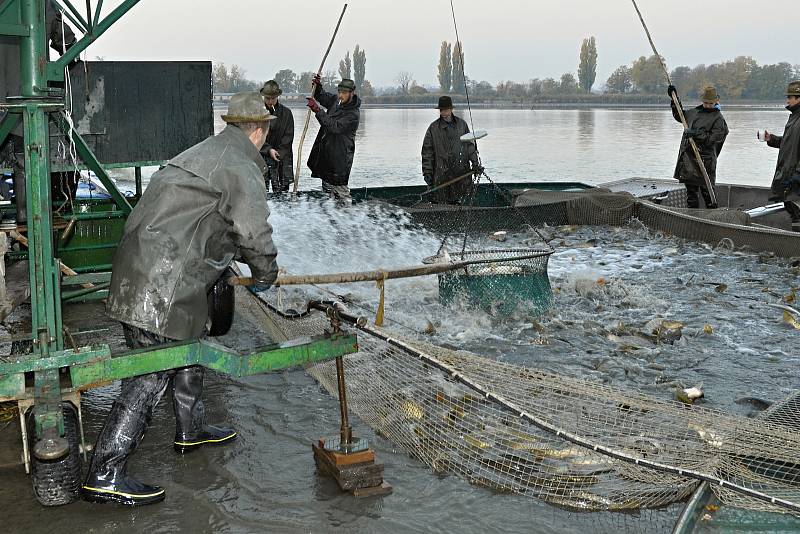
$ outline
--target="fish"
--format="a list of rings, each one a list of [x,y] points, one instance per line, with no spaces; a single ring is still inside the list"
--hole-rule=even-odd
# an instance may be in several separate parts
[[[409,399],[406,399],[401,403],[400,408],[400,412],[404,417],[408,419],[421,420],[425,415],[425,411],[420,405]]]
[[[722,447],[723,442],[716,434],[701,426],[694,423],[689,423],[688,428],[696,432],[702,441],[709,445],[713,447],[718,448]]]
[[[463,434],[463,439],[472,447],[480,449],[487,449],[492,447],[491,443],[471,436],[467,434]]]

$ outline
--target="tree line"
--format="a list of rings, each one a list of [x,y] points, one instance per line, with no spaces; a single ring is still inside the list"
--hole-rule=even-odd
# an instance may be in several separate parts
[[[355,83],[357,93],[367,97],[373,93],[372,84],[365,78],[366,72],[366,52],[357,44],[351,55],[349,50],[339,63],[338,69],[329,69],[322,73],[321,78],[323,87],[326,91],[335,92],[339,81],[344,78],[352,79]],[[223,62],[213,65],[212,74],[212,84],[215,92],[226,93],[257,90],[264,84],[246,78],[246,71],[234,63],[229,69]],[[272,77],[279,85],[284,93],[306,93],[311,91],[311,83],[315,73],[310,71],[305,71],[298,74],[290,69],[281,69]]]

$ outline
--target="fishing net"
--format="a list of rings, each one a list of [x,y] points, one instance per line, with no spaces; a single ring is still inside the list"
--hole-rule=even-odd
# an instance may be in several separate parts
[[[552,302],[553,296],[547,272],[548,259],[553,253],[552,249],[545,250],[535,249],[506,250],[469,251],[453,254],[451,258],[463,262],[477,262],[460,269],[439,275],[439,299],[445,305],[460,303],[471,306],[477,306],[497,315],[508,315],[520,309],[537,315],[549,308]]]
[[[363,422],[438,473],[453,473],[474,484],[497,491],[526,495],[565,509],[577,511],[626,511],[660,508],[687,498],[702,480],[714,481],[721,502],[752,509],[787,512],[800,510],[800,479],[796,462],[800,439],[796,430],[774,421],[746,419],[712,410],[670,402],[586,380],[558,375],[439,347],[418,340],[404,341],[368,326],[359,331],[359,352],[344,358],[350,408]],[[322,313],[312,313],[302,318],[288,319],[266,308],[271,334],[279,339],[321,334],[329,325]],[[308,371],[332,396],[337,394],[335,364],[328,362],[313,366]],[[782,506],[769,499],[783,499]]]
[[[419,204],[406,209],[413,219],[427,228],[442,232],[459,232],[466,228],[473,233],[532,228],[543,226],[586,225],[624,226],[632,220],[639,220],[652,231],[733,249],[745,247],[754,251],[770,252],[783,257],[800,257],[800,236],[796,233],[752,224],[747,213],[735,210],[691,210],[671,205],[657,204],[625,192],[613,192],[600,188],[580,191],[549,191],[530,189],[496,196],[496,207],[446,206],[430,204]]]

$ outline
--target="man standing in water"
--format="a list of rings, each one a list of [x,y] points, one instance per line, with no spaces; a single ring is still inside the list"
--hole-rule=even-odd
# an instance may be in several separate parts
[[[258,92],[234,94],[226,115],[221,116],[228,126],[220,133],[179,154],[153,176],[146,191],[127,220],[123,236],[115,255],[107,308],[108,315],[121,322],[127,345],[133,349],[204,337],[208,319],[207,292],[235,257],[241,257],[249,266],[261,289],[269,288],[278,275],[263,176],[265,165],[259,149],[264,144],[272,118]],[[127,475],[125,465],[143,437],[154,408],[170,385],[176,419],[175,450],[181,454],[199,449],[202,445],[228,443],[237,436],[233,429],[205,425],[202,399],[203,367],[190,367],[144,375],[123,380],[119,395],[98,438],[82,493],[86,500],[94,502],[116,502],[129,505],[150,504],[164,499],[163,488],[142,483]]]
[[[475,142],[461,142],[461,136],[471,131],[465,121],[453,114],[453,102],[450,96],[440,96],[438,104],[439,118],[430,125],[425,135],[422,148],[422,171],[425,182],[430,188],[441,187],[431,195],[431,201],[436,203],[459,204],[471,195],[473,188],[472,174],[478,175],[484,171],[480,166]]]
[[[271,186],[273,192],[287,192],[293,180],[293,151],[292,147],[294,136],[294,120],[291,110],[277,101],[282,91],[275,79],[266,82],[260,91],[267,109],[276,119],[270,126],[266,142],[260,151],[267,165],[267,178],[266,182],[267,188]]]
[[[772,184],[770,201],[783,201],[786,209],[791,218],[793,231],[800,232],[800,81],[795,81],[790,83],[787,89],[787,95],[786,108],[791,114],[786,125],[783,136],[778,136],[765,131],[765,139],[770,147],[780,148],[776,170]]]
[[[719,95],[714,87],[709,86],[704,89],[701,97],[702,105],[684,112],[688,127],[684,132],[681,142],[674,178],[685,184],[687,192],[687,207],[692,208],[700,208],[699,196],[702,195],[706,207],[712,207],[711,197],[695,155],[688,140],[693,138],[699,150],[712,187],[715,183],[717,160],[729,132],[719,104]],[[670,103],[675,121],[681,122],[674,100]],[[677,92],[675,86],[669,85],[668,92],[670,99]]]
[[[323,90],[320,76],[316,75],[313,80],[314,90],[314,98],[308,98],[308,105],[318,120],[320,127],[308,160],[308,165],[312,172],[312,177],[322,178],[322,190],[334,198],[347,202],[351,201],[348,185],[355,149],[355,137],[360,119],[360,99],[355,93],[355,84],[353,80],[344,79],[338,84],[336,96]],[[323,112],[320,105],[328,111]]]

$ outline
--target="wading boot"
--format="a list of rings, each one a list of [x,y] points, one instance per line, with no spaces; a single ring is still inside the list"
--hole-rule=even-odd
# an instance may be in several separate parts
[[[165,500],[165,490],[159,487],[142,483],[127,475],[126,470],[127,459],[135,450],[147,427],[147,415],[127,408],[116,401],[95,447],[87,478],[81,489],[81,495],[85,501],[100,503],[111,502],[134,506],[152,504]]]
[[[173,378],[173,402],[176,419],[176,434],[174,444],[175,451],[182,454],[197,450],[204,445],[218,445],[231,442],[236,438],[237,434],[235,430],[229,428],[205,425],[204,418],[204,407],[201,399],[204,371],[202,367],[188,367],[177,371]]]

